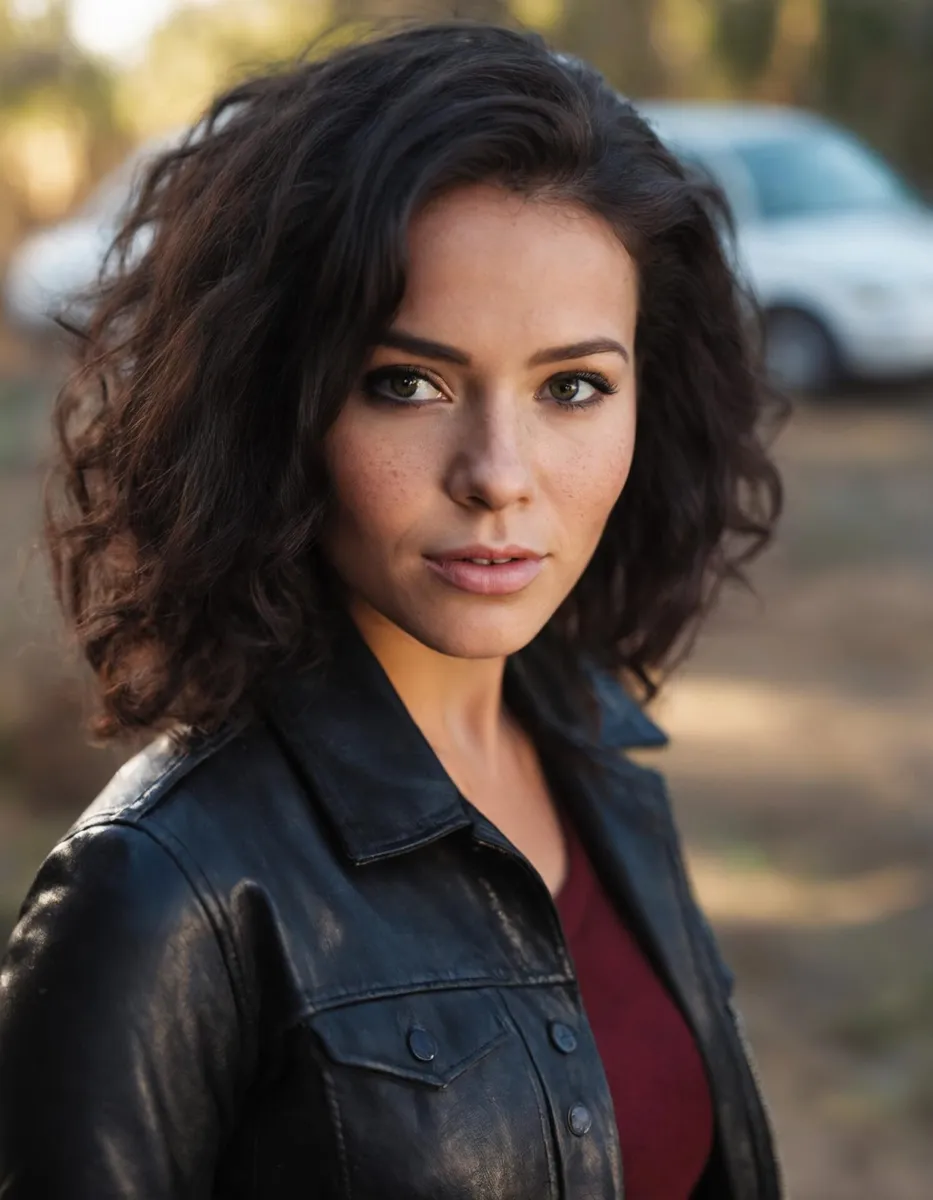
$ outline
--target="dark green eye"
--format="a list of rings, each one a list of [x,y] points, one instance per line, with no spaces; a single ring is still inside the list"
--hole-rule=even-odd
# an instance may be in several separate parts
[[[409,400],[415,398],[420,380],[415,374],[399,374],[386,378],[385,383],[398,398]]]
[[[548,389],[553,399],[562,403],[568,403],[577,399],[580,389],[581,380],[574,376],[558,376],[549,381]]]
[[[401,405],[419,406],[440,399],[441,393],[438,387],[422,373],[409,367],[399,366],[377,369],[369,373],[363,380],[364,391],[375,400],[382,400]]]
[[[545,385],[544,397],[553,401],[561,407],[570,410],[583,410],[599,403],[605,396],[613,393],[617,389],[600,372],[586,371],[559,373],[551,377]]]

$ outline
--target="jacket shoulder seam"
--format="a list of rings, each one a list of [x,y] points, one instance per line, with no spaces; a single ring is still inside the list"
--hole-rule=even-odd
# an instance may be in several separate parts
[[[229,934],[222,904],[198,865],[187,852],[183,844],[167,831],[157,831],[150,825],[121,812],[100,814],[70,831],[59,844],[64,844],[80,834],[96,829],[114,828],[131,829],[146,837],[157,846],[173,864],[189,888],[216,943],[241,1019],[243,1015],[242,973],[232,936],[224,937],[224,931]],[[213,903],[209,903],[194,877],[195,873],[201,878]],[[231,965],[231,957],[236,963],[236,970]]]
[[[160,803],[169,797],[176,786],[196,767],[212,755],[235,736],[237,727],[227,727],[192,749],[176,749],[152,779],[145,783],[137,794],[122,798],[111,806],[78,819],[71,832],[76,832],[107,820],[131,822],[133,817],[142,817],[154,811]],[[114,780],[119,778],[119,770]]]

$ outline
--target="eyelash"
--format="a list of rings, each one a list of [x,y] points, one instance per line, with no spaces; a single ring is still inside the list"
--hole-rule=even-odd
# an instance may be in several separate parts
[[[422,380],[439,389],[440,385],[422,368],[400,364],[379,368],[364,376],[362,390],[369,399],[401,408],[421,407],[418,403],[391,397],[377,390],[377,385],[382,381],[403,376]],[[562,401],[550,396],[550,401],[565,411],[577,411],[592,408],[602,403],[606,396],[616,393],[618,389],[602,373],[589,370],[560,372],[550,377],[544,386],[557,380],[585,381],[596,389],[596,394],[582,402]]]
[[[563,409],[576,411],[595,407],[604,402],[606,396],[614,394],[619,390],[600,372],[585,370],[559,373],[551,377],[547,382],[560,379],[581,380],[590,384],[596,389],[595,394],[588,400],[582,402],[560,401],[551,396],[552,401]]]

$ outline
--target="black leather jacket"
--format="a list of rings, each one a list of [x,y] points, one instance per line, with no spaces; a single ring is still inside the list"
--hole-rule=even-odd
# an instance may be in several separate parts
[[[326,688],[295,679],[260,718],[182,753],[159,741],[124,767],[46,860],[24,906],[0,973],[0,1195],[5,1200],[205,1200],[209,1197],[279,1200],[608,1200],[625,1196],[625,1174],[608,1090],[550,894],[529,862],[457,792],[359,636],[348,639]],[[618,748],[656,741],[658,732],[615,685],[601,679],[603,778],[584,774],[563,792],[591,858],[691,1025],[707,1066],[716,1119],[716,1145],[697,1197],[713,1200],[775,1200],[781,1193],[768,1124],[729,999],[731,976],[691,895],[662,779],[628,760]]]

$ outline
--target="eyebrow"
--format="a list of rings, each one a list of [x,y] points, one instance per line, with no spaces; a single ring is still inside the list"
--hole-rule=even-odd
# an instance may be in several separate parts
[[[463,366],[469,366],[471,362],[470,356],[463,351],[449,345],[420,337],[397,329],[384,331],[378,339],[378,345],[402,350],[425,357],[448,362]],[[630,361],[629,351],[620,343],[609,337],[598,337],[566,345],[547,348],[536,352],[527,362],[530,367],[570,360],[601,353],[618,353],[626,363]]]

